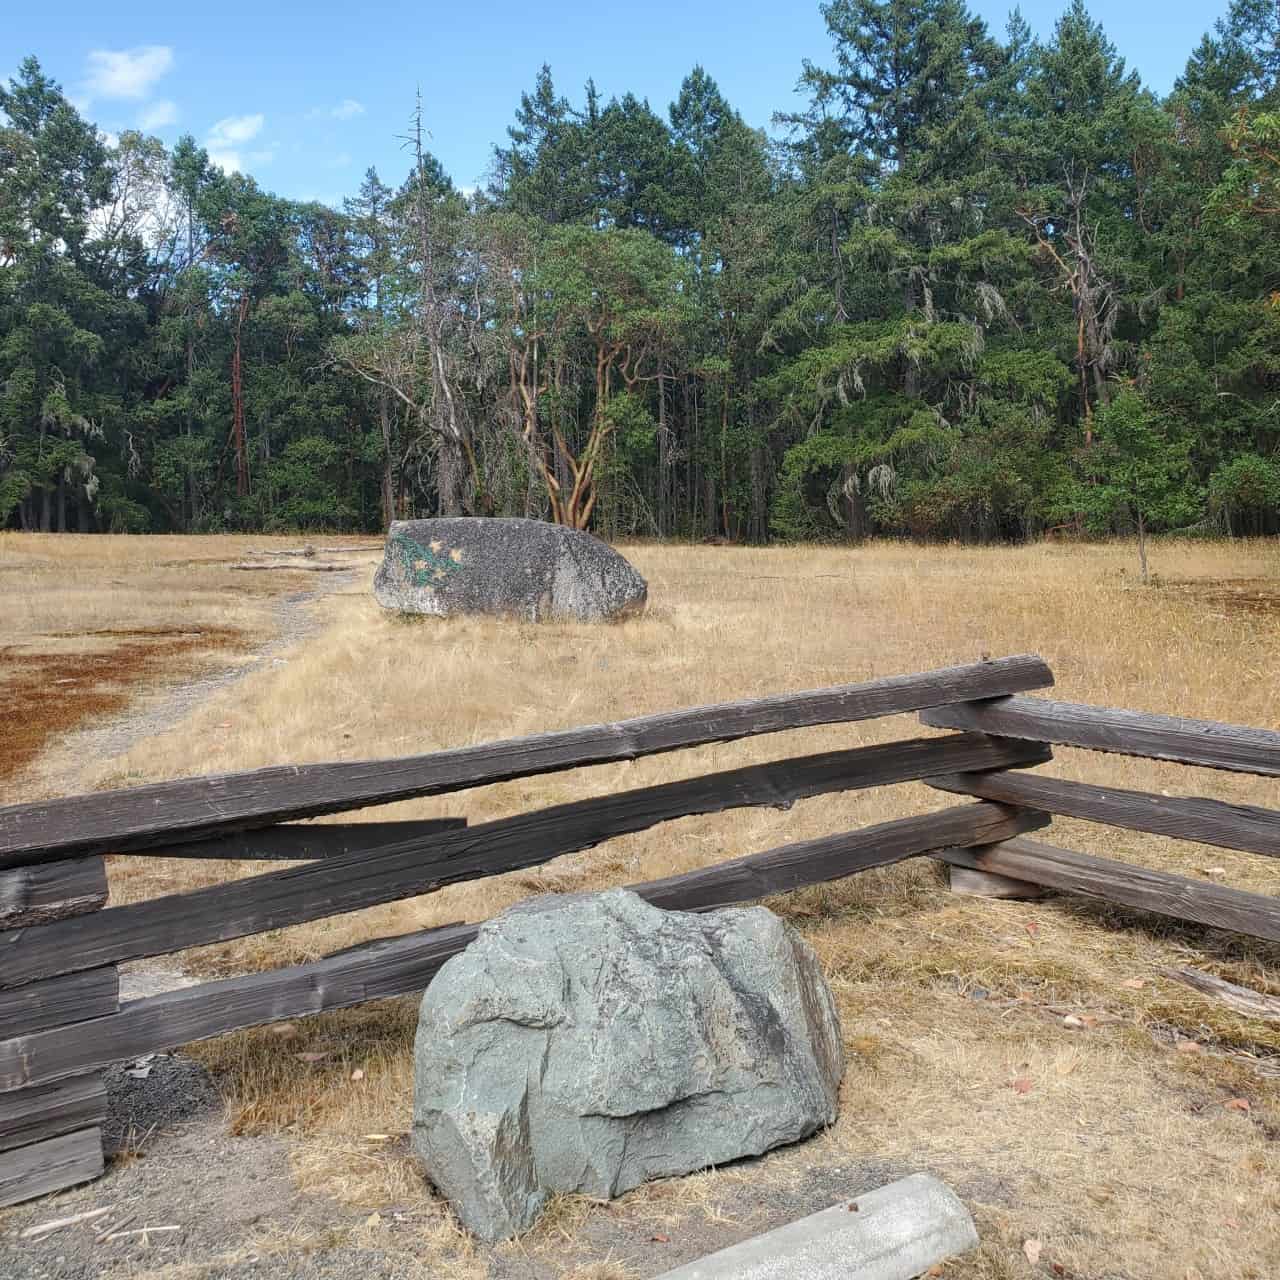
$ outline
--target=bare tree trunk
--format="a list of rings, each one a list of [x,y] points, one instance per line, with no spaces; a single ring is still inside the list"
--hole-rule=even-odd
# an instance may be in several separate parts
[[[381,500],[383,529],[388,529],[395,516],[395,492],[393,462],[393,455],[390,407],[385,389],[379,389],[379,424],[383,453],[383,462],[381,482]]]
[[[195,364],[193,311],[189,289],[186,293],[186,333],[185,338],[186,394],[185,433],[189,440],[194,433],[192,404],[192,388]],[[188,533],[194,523],[196,482],[194,465],[189,451],[184,484],[184,500],[185,528]],[[193,201],[189,199],[187,206],[187,252],[186,271],[190,273],[194,264],[194,212]]]
[[[56,495],[57,527],[57,532],[66,533],[66,485],[65,474],[59,473]]]
[[[729,403],[728,382],[727,377],[722,381],[721,394],[720,437],[720,476],[723,534],[726,539],[731,539],[729,495],[730,491],[727,454],[728,418]]]
[[[464,513],[461,495],[465,465],[459,440],[443,434],[439,439],[437,454],[437,489],[438,511],[441,516],[458,516]]]
[[[661,364],[657,375],[658,391],[658,460],[657,517],[659,538],[668,537],[670,530],[671,471],[671,440],[666,418],[665,378]]]
[[[237,478],[237,495],[243,497],[249,493],[249,475],[245,436],[242,367],[242,329],[248,310],[249,300],[247,295],[242,295],[239,303],[237,321],[234,332],[232,364],[233,435]]]
[[[751,540],[762,543],[767,539],[768,525],[767,508],[766,447],[757,441],[752,446],[750,455],[751,471]],[[747,407],[748,423],[754,440],[755,403],[749,398]]]
[[[920,393],[919,371],[910,357],[904,357],[903,378],[903,385],[904,395],[908,398],[917,398]],[[909,272],[904,290],[903,303],[906,314],[911,315],[916,309],[916,301],[914,280]]]

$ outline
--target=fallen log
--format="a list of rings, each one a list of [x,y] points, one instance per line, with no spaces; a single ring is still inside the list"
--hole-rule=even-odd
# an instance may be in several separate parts
[[[1253,1017],[1280,1022],[1280,997],[1271,996],[1236,984],[1192,968],[1176,968],[1163,971],[1167,977],[1191,987],[1221,1002],[1237,1012]]]

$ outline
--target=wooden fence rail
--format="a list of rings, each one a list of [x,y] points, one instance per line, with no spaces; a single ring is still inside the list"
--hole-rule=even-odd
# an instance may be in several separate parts
[[[185,988],[123,1005],[118,1013],[76,1026],[42,1031],[0,1043],[0,1092],[50,1083],[119,1061],[247,1027],[425,989],[438,967],[474,939],[478,926],[459,924],[365,944],[319,961]],[[670,878],[631,886],[641,896],[667,909],[705,911],[843,877],[958,844],[988,844],[1046,824],[1046,817],[989,804],[973,804],[791,845]]]
[[[102,1169],[103,1069],[110,1064],[225,1032],[421,990],[443,962],[469,944],[479,926],[461,924],[370,942],[313,962],[208,983],[119,1004],[118,964],[298,924],[536,865],[673,819],[919,780],[977,802],[779,847],[632,888],[657,906],[698,911],[744,902],[923,855],[965,868],[1280,940],[1280,905],[1275,900],[1071,852],[1026,837],[1060,814],[1280,856],[1280,813],[1262,808],[1096,787],[1028,772],[1051,759],[1053,743],[1280,777],[1280,733],[1024,697],[1054,680],[1041,658],[1023,655],[924,673],[670,713],[391,760],[276,767],[0,809],[0,1092],[0,1205],[96,1176]],[[759,735],[911,712],[950,733],[755,764],[578,801],[471,826],[463,819],[302,825],[299,819]],[[108,907],[104,853],[292,862],[248,878],[123,906]]]
[[[959,774],[932,778],[929,785],[947,791],[1008,803],[1025,805],[1055,814],[1089,820],[1124,828],[1280,858],[1280,811],[1201,798],[1165,796],[1047,777],[994,772]]]
[[[936,856],[947,863],[1174,918],[1280,942],[1280,899],[1076,852],[1022,836],[988,846],[946,850]]]
[[[631,790],[467,827],[464,819],[301,825],[294,820],[764,734],[910,712],[967,699],[1003,696],[1053,684],[1043,660],[1026,655],[911,675],[669,713],[406,758],[269,768],[0,809],[0,984],[0,1205],[90,1177],[101,1171],[102,1068],[116,1061],[234,1029],[424,988],[437,967],[475,936],[470,925],[377,942],[312,963],[185,989],[119,1006],[119,963],[355,911],[467,880],[529,867],[671,819],[751,805],[789,806],[799,799],[949,773],[1032,766],[1050,757],[1044,745],[968,732],[799,757]],[[992,842],[1044,824],[1043,817],[984,803],[774,850],[640,888],[656,900],[697,910],[772,893],[950,846]],[[293,862],[253,877],[124,906],[107,907],[103,853]]]
[[[1280,731],[1010,695],[923,710],[918,717],[924,724],[1197,766],[1280,778]],[[1280,942],[1280,897],[1247,892],[1106,859],[1021,837],[988,846],[945,851],[936,856],[953,867],[1000,878],[1006,891],[1017,883],[1079,894],[1133,908]],[[1191,796],[1172,796],[1090,784],[1060,778],[992,770],[934,777],[928,783],[937,789],[1123,828],[1280,858],[1280,810]]]
[[[558,806],[387,847],[362,849],[274,872],[77,917],[0,938],[0,989],[87,967],[95,967],[211,944],[427,893],[454,883],[527,868],[675,818],[749,806],[783,806],[818,795],[929,777],[959,759],[988,769],[1047,759],[1042,745],[986,739],[983,735],[958,735],[861,748],[752,766]]]
[[[925,725],[969,730],[1217,769],[1280,777],[1280,732],[1022,696],[1010,696],[923,711],[919,717]]]
[[[1054,677],[1042,659],[1030,654],[826,689],[697,708],[407,758],[280,767],[171,782],[0,809],[0,869],[89,853],[142,851],[303,818],[478,787],[493,783],[793,729],[876,718],[974,698],[985,698],[1052,685]]]

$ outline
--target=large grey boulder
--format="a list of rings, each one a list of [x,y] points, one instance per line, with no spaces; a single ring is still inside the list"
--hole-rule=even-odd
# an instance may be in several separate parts
[[[392,522],[382,563],[375,574],[374,596],[383,607],[405,613],[435,615],[486,614],[535,620],[603,621],[642,609],[647,595],[647,583],[625,558],[590,534],[535,520],[486,518],[445,518]]]
[[[470,1230],[489,1242],[517,1234],[532,1226],[551,1194],[578,1192],[597,1198],[612,1198],[648,1179],[681,1174],[749,1156],[805,1137],[835,1120],[843,1057],[840,1022],[815,955],[801,937],[765,908],[728,909],[701,915],[659,910],[625,889],[600,894],[539,897],[486,923],[471,946],[443,966],[424,995],[415,1047],[414,1147],[429,1176]]]

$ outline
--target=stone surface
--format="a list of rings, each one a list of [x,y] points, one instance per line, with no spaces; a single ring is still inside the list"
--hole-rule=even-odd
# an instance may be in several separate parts
[[[534,520],[486,518],[445,518],[393,522],[374,582],[374,596],[383,607],[405,613],[434,615],[483,614],[538,620],[604,621],[643,609],[647,594],[647,583],[623,556],[589,534]]]
[[[975,1248],[979,1241],[971,1215],[949,1187],[929,1175],[915,1174],[668,1272],[658,1280],[912,1280],[944,1260]]]
[[[764,908],[730,909],[699,915],[656,909],[629,891],[533,899],[488,922],[468,949],[442,967],[423,998],[415,1050],[414,1147],[429,1175],[469,1229],[489,1241],[527,1230],[555,1191],[611,1198],[651,1178],[678,1175],[765,1151],[807,1136],[835,1119],[843,1060],[841,1029],[832,997],[813,952],[793,930]]]

